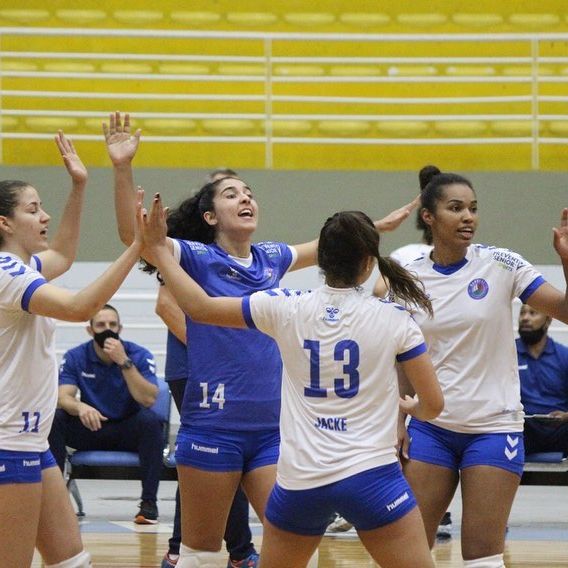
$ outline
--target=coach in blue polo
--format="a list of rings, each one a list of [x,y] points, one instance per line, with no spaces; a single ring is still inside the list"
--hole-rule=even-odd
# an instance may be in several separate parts
[[[155,524],[158,519],[156,500],[162,464],[163,430],[161,421],[149,407],[155,402],[158,392],[154,357],[148,350],[132,342],[125,341],[120,338],[122,328],[117,310],[106,304],[91,320],[87,329],[91,340],[67,351],[61,364],[59,376],[58,408],[49,438],[51,449],[59,466],[63,472],[66,456],[66,446],[80,450],[117,450],[138,452],[142,474],[142,492],[140,509],[134,520],[137,524]]]
[[[516,341],[521,385],[521,401],[528,416],[537,414],[538,418],[527,418],[525,422],[524,435],[525,453],[544,452],[563,452],[568,454],[568,347],[554,341],[547,333],[551,318],[527,305],[522,305],[519,317],[519,337]]]

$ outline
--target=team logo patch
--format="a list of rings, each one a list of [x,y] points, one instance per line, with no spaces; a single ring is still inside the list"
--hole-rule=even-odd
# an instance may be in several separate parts
[[[265,279],[273,279],[274,275],[274,269],[269,267],[267,268],[265,268],[263,274]]]
[[[478,278],[471,281],[468,286],[468,293],[471,298],[475,300],[479,300],[484,298],[487,294],[489,290],[489,286],[487,282],[482,278]]]
[[[241,275],[234,268],[230,267],[228,267],[226,271],[221,271],[221,275],[230,280],[241,280]]]
[[[340,309],[334,306],[326,306],[325,308],[324,315],[323,317],[324,321],[333,322],[338,322],[340,318]]]

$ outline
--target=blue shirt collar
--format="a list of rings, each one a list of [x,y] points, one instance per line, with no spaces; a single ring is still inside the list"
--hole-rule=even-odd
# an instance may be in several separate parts
[[[467,264],[468,260],[465,256],[464,258],[457,262],[452,264],[446,265],[440,265],[433,262],[432,267],[435,271],[441,274],[448,275],[454,274],[456,272],[460,269]]]
[[[532,357],[528,349],[528,346],[524,343],[520,337],[516,339],[517,347],[517,351],[520,353],[525,354]],[[541,355],[544,353],[549,354],[553,354],[555,350],[554,342],[552,338],[548,336],[547,341]]]

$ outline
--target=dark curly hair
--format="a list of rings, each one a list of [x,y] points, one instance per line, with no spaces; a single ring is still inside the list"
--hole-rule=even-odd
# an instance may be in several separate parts
[[[226,176],[214,180],[206,184],[193,195],[185,199],[174,209],[170,211],[167,220],[168,232],[168,236],[173,238],[196,241],[208,244],[214,242],[216,233],[214,227],[210,225],[204,220],[203,216],[205,212],[214,210],[213,200],[216,194],[218,184],[226,179],[239,179],[232,176]],[[142,270],[151,274],[156,271],[156,267],[142,260],[141,265]]]

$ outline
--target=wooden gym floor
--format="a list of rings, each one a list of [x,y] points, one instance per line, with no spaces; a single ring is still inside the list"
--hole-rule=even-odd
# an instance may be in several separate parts
[[[162,482],[160,486],[160,523],[155,526],[140,527],[131,522],[138,505],[139,483],[135,481],[109,481],[79,480],[78,484],[83,498],[86,515],[81,524],[85,545],[92,555],[95,568],[158,568],[166,549],[172,526],[175,486],[175,482]],[[568,567],[568,487],[521,486],[510,520],[505,559],[507,568],[539,568]],[[320,548],[319,568],[364,568],[376,566],[352,533],[334,537],[325,537]],[[457,568],[462,566],[460,551],[459,526],[461,504],[458,495],[451,506],[453,521],[452,538],[437,544],[435,551],[436,566],[440,568]],[[255,544],[260,545],[262,541],[262,530],[256,518],[251,517],[251,525]],[[227,556],[224,550],[219,556],[219,568],[226,567]],[[31,566],[38,568],[43,565],[37,556]]]

